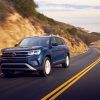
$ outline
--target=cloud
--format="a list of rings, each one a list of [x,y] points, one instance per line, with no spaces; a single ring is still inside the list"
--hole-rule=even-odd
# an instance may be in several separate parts
[[[55,16],[57,13],[60,17],[60,15],[65,16],[65,14],[68,16],[72,16],[73,18],[73,15],[78,16],[100,16],[100,5],[97,4],[100,4],[100,1],[96,0],[94,1],[96,2],[92,2],[95,0],[81,0],[83,1],[79,0],[60,0],[62,1],[54,0],[36,0],[36,1],[39,5],[39,6],[38,10],[43,13],[47,15],[51,15],[49,14],[50,12],[52,16]],[[96,5],[91,5],[94,4]],[[75,5],[74,3],[75,1]]]
[[[85,25],[89,23],[90,23],[90,25],[94,23],[98,24],[98,28],[100,25],[100,0],[35,0],[36,2],[39,6],[39,8],[37,10],[42,13],[49,17],[50,17],[56,20],[71,24],[75,25],[79,25],[80,26],[81,24],[85,24]],[[88,24],[87,28],[87,30],[89,26]],[[100,28],[97,30],[100,31]],[[97,27],[96,25],[95,28]]]
[[[90,5],[86,4],[88,5],[84,4],[86,5],[80,4],[81,5],[77,4],[71,4],[65,3],[64,5],[61,1],[61,4],[52,3],[48,3],[44,2],[44,4],[43,2],[39,3],[39,6],[42,8],[55,8],[53,9],[60,8],[58,9],[62,8],[60,9],[65,8],[67,9],[68,8],[81,9],[100,9],[100,5],[95,5],[97,6],[91,5]]]
[[[50,11],[54,12],[63,11],[68,11],[83,10],[88,10],[93,9],[100,10],[100,5],[92,5],[90,4],[92,3],[86,4],[87,1],[89,2],[90,0],[84,0],[86,2],[83,3],[82,1],[78,2],[78,4],[75,3],[75,5],[72,1],[71,3],[72,0],[66,0],[68,1],[64,0],[63,0],[55,2],[57,0],[36,0],[36,1],[39,5],[38,11],[39,10],[41,12],[46,12],[44,11],[48,12],[46,11],[52,12]],[[67,2],[71,1],[70,2],[70,3]],[[79,0],[74,0],[77,1]],[[92,0],[90,1],[94,1]],[[96,4],[96,2],[94,3]],[[98,0],[95,0],[96,1]]]
[[[94,6],[92,5],[96,6],[100,5],[100,0],[34,0],[39,3],[45,3],[43,2],[48,3],[62,4],[60,3],[65,4],[67,4],[65,3],[70,4],[74,4],[77,5],[75,4],[80,5],[88,5],[86,4],[90,5]]]

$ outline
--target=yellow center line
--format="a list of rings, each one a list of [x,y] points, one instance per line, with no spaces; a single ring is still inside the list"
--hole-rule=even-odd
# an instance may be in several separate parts
[[[78,77],[92,66],[99,60],[100,60],[100,56],[97,60],[90,65],[80,72],[73,77],[71,78],[60,86],[51,92],[47,95],[40,100],[46,100],[56,93],[67,85],[71,82]]]
[[[55,99],[60,95],[66,90],[79,80],[81,78],[88,72],[93,68],[96,67],[94,66],[100,62],[100,57],[98,61],[93,64],[95,65],[93,65],[83,73],[78,77],[65,87],[56,94],[49,99],[50,100],[54,100]]]

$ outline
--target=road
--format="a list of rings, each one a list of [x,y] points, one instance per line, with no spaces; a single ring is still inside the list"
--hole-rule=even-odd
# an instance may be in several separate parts
[[[86,52],[77,56],[72,57],[71,59],[71,63],[70,68],[66,69],[59,66],[52,68],[52,72],[50,76],[46,78],[40,77],[37,72],[32,74],[28,73],[18,73],[12,77],[10,78],[5,78],[1,72],[0,77],[0,100],[42,100],[50,100],[48,99],[52,100],[56,99],[57,100],[100,100],[100,49],[91,48]]]

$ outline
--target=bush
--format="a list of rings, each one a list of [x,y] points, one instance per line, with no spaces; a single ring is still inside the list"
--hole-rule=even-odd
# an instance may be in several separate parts
[[[75,36],[77,33],[77,29],[75,28],[71,28],[73,29],[67,29],[67,30],[71,35]]]
[[[38,19],[45,23],[47,23],[47,17],[40,13],[37,13],[36,16]]]
[[[14,6],[18,13],[19,13],[24,17],[28,17],[33,16],[36,12],[36,8],[37,6],[33,0],[10,0],[8,1],[12,1],[14,5]]]
[[[0,21],[4,21],[6,18],[8,14],[9,13],[13,13],[13,10],[4,2],[6,1],[0,1]]]
[[[51,18],[49,18],[44,15],[40,13],[38,13],[37,12],[36,17],[40,20],[45,24],[54,25],[56,25],[56,21],[55,21]]]
[[[49,18],[47,19],[49,24],[52,25],[56,25],[56,21],[52,20],[54,19]]]
[[[50,33],[48,34],[53,33],[54,33],[54,29],[51,27],[47,25],[46,25],[42,27],[44,28],[43,29],[45,33]]]

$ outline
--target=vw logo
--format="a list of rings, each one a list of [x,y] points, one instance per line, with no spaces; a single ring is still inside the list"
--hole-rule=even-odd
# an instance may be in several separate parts
[[[16,57],[16,53],[12,53],[13,58],[15,55]]]

